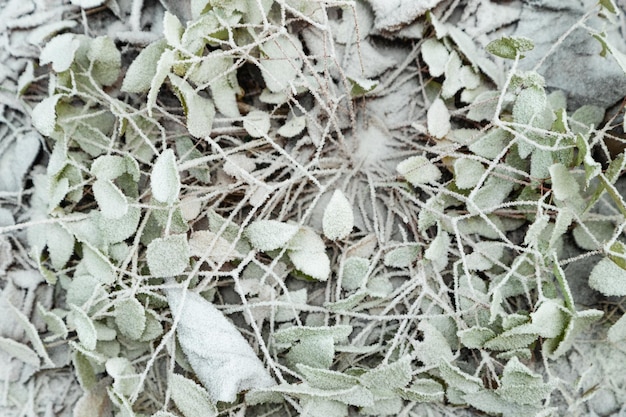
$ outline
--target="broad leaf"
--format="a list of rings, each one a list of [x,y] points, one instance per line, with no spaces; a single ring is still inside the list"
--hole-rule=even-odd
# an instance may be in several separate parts
[[[156,277],[169,277],[181,274],[189,265],[190,249],[188,244],[186,235],[182,234],[153,239],[148,246],[147,253],[147,261],[151,274]]]
[[[193,381],[178,374],[171,374],[169,381],[169,386],[171,390],[172,399],[176,405],[178,409],[182,412],[185,417],[212,417],[217,416],[218,411],[214,403],[206,390]]]
[[[329,240],[345,239],[350,233],[354,225],[354,216],[352,206],[343,193],[339,190],[335,190],[324,211],[322,223],[324,234]]]
[[[155,199],[160,202],[170,204],[177,200],[180,192],[180,178],[177,167],[175,155],[172,149],[166,149],[163,153],[158,156],[154,164],[150,178],[152,193]]]

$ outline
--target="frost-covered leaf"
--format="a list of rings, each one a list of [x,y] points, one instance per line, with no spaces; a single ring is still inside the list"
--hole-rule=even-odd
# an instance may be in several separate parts
[[[485,120],[490,121],[494,119],[500,94],[500,92],[490,90],[481,93],[473,100],[468,113],[467,114],[468,119],[479,122]],[[498,129],[490,129],[490,133]]]
[[[60,224],[54,223],[46,226],[46,239],[48,251],[52,265],[56,270],[61,270],[69,260],[74,252],[74,248],[75,240],[73,235],[64,227]]]
[[[523,53],[534,49],[534,43],[530,39],[523,37],[503,37],[490,42],[486,47],[486,50],[490,53],[497,56],[508,59],[515,59],[518,53],[521,59],[524,57]]]
[[[290,119],[282,126],[278,129],[277,133],[282,136],[287,138],[291,138],[296,136],[300,134],[306,127],[306,116],[297,116]]]
[[[416,354],[418,359],[427,366],[438,365],[444,361],[453,361],[453,354],[446,338],[445,337],[434,324],[426,320],[423,320],[419,323],[418,328],[423,333],[423,341],[414,343],[416,350]]]
[[[105,0],[70,0],[70,3],[74,5],[78,6],[84,9],[94,8],[100,6],[104,3],[105,3]]]
[[[97,338],[97,334],[96,329],[92,320],[81,308],[70,304],[71,312],[71,321],[77,332],[79,340],[84,348],[91,351],[96,348]]]
[[[297,270],[319,281],[326,281],[331,273],[330,265],[330,260],[325,252],[311,252],[307,250],[290,250],[288,253],[289,258]]]
[[[274,382],[246,340],[226,317],[209,302],[197,294],[176,289],[167,290],[168,302],[175,317],[179,319],[177,330],[178,340],[186,357],[198,378],[207,390],[213,403],[218,401],[231,402],[235,400],[238,393],[244,390],[273,386]]]
[[[568,324],[568,315],[560,304],[554,301],[547,299],[541,303],[537,309],[530,315],[532,326],[538,335],[544,338],[555,338],[562,334]]]
[[[359,378],[360,382],[366,387],[377,390],[383,391],[406,387],[412,379],[412,370],[410,357],[406,356],[393,363],[381,365],[362,374]]]
[[[273,92],[278,92],[282,91],[295,81],[302,66],[302,45],[298,38],[289,34],[285,34],[269,40],[261,45],[262,57],[260,60],[262,75],[269,90]]]
[[[368,407],[364,407],[359,410],[362,415],[376,416],[374,417],[387,416],[399,416],[404,406],[404,402],[399,396],[389,397],[391,398],[376,399],[374,405]]]
[[[179,47],[184,30],[184,28],[177,16],[173,14],[166,10],[163,16],[163,32],[168,45],[174,48]]]
[[[432,262],[433,266],[439,271],[443,270],[447,266],[448,262],[448,253],[450,245],[450,238],[447,232],[440,229],[437,235],[430,244],[428,248],[424,251],[424,257]]]
[[[589,279],[589,286],[607,296],[626,296],[626,270],[622,268],[617,264],[607,257],[603,259],[595,265],[591,272]]]
[[[587,232],[580,224],[573,229],[573,236],[578,246],[583,249],[590,250],[597,250],[602,248],[603,244],[610,239],[613,234],[615,228],[612,222],[604,221],[592,221],[584,223],[589,232]]]
[[[496,129],[491,129],[483,136],[479,138],[468,147],[470,151],[479,156],[490,159],[496,158],[510,141],[511,137],[510,133],[502,129],[494,128]]]
[[[355,256],[347,258],[344,262],[341,278],[341,287],[348,290],[353,290],[357,289],[363,285],[367,278],[367,273],[371,264],[367,259]]]
[[[9,300],[7,304],[18,324],[21,326],[36,352],[44,361],[48,366],[54,366],[54,365],[49,356],[39,335],[37,328],[32,324],[30,319],[20,310],[13,305]],[[33,273],[39,278],[37,272],[33,270]]]
[[[405,268],[410,266],[417,258],[420,251],[420,245],[412,244],[407,245],[395,248],[385,254],[383,261],[384,265],[391,267],[398,268]]]
[[[427,121],[428,131],[431,136],[441,139],[447,135],[451,128],[449,109],[441,98],[436,98],[429,108],[427,114]]]
[[[208,230],[200,230],[195,232],[191,235],[189,240],[190,252],[192,256],[202,257],[204,256],[216,262],[229,261],[234,259],[244,257],[235,248],[231,249],[231,243],[222,237]]]
[[[189,83],[181,78],[174,74],[169,74],[169,78],[177,93],[185,112],[187,124],[187,129],[192,136],[199,138],[205,137],[211,135],[215,111],[213,101],[207,98],[203,97],[196,93]]]
[[[531,404],[538,403],[551,393],[553,387],[549,384],[543,383],[543,378],[539,375],[532,372],[514,356],[505,366],[501,380],[501,386],[495,391],[501,396],[508,401],[520,404]]]
[[[67,338],[68,334],[68,330],[66,325],[62,318],[53,311],[46,311],[44,307],[39,303],[37,305],[37,309],[41,317],[46,324],[48,331],[52,332],[54,335],[43,340],[48,341],[52,339],[60,338],[63,339]]]
[[[402,398],[410,401],[423,402],[442,402],[444,398],[444,390],[442,385],[438,382],[434,380],[426,378],[418,378],[407,388],[399,389],[397,392]]]
[[[345,239],[350,233],[354,225],[354,216],[352,206],[341,190],[335,190],[324,211],[322,223],[324,234],[329,240]]]
[[[134,235],[137,230],[141,216],[141,209],[137,207],[129,207],[128,212],[123,216],[118,219],[107,218],[99,213],[95,216],[98,228],[102,235],[102,239],[111,244],[121,242]]]
[[[40,65],[52,64],[52,69],[58,73],[68,70],[73,62],[76,52],[80,46],[80,42],[73,33],[65,33],[56,36],[50,40],[42,50],[40,56]]]
[[[101,36],[91,40],[87,54],[92,66],[92,75],[96,81],[100,82],[103,86],[108,86],[112,84],[118,79],[121,66],[121,55],[114,42],[111,38],[105,36]]]
[[[288,294],[283,294],[275,299],[279,302],[291,303],[293,306],[279,306],[276,310],[274,317],[275,322],[284,322],[294,320],[298,315],[299,310],[295,305],[307,303],[307,288],[303,288],[296,291],[289,291]]]
[[[406,180],[414,186],[430,183],[435,183],[441,178],[441,173],[439,169],[424,156],[413,156],[399,163],[396,169],[399,174],[403,176]]]
[[[449,51],[442,42],[434,38],[430,38],[423,42],[421,49],[421,53],[424,61],[428,66],[429,73],[434,77],[438,77],[444,74],[445,67],[449,57]]]
[[[217,416],[218,411],[214,403],[206,390],[193,381],[178,374],[171,374],[169,381],[169,386],[171,390],[172,399],[178,408],[185,417],[212,417]]]
[[[40,360],[37,354],[31,349],[27,346],[12,339],[0,337],[0,349],[7,353],[11,356],[18,359],[23,362],[37,368],[40,366]]]
[[[530,87],[522,90],[517,97],[513,109],[513,117],[516,123],[525,124],[531,124],[540,114],[546,108],[547,100],[546,94],[543,88],[535,87]]]
[[[364,78],[352,77],[347,77],[352,87],[351,88],[350,93],[352,97],[356,97],[361,96],[365,94],[374,90],[379,84],[379,80],[373,80]]]
[[[32,122],[34,127],[44,136],[51,136],[54,131],[56,126],[57,116],[56,106],[63,95],[61,94],[56,94],[46,98],[36,105],[32,112]]]
[[[260,220],[252,223],[246,227],[244,234],[254,248],[263,251],[272,251],[283,247],[295,236],[299,229],[297,225],[284,223],[274,220]]]
[[[274,340],[278,343],[293,343],[303,338],[312,337],[323,337],[330,336],[335,343],[344,341],[353,331],[353,327],[348,325],[337,325],[333,326],[296,326],[280,329],[273,334]]]
[[[177,200],[180,192],[180,178],[177,167],[176,158],[172,149],[167,149],[158,156],[155,162],[150,176],[152,193],[155,199],[160,202],[170,204]]]
[[[152,116],[152,110],[156,103],[157,97],[161,87],[171,70],[176,60],[176,56],[174,51],[166,49],[161,55],[157,62],[156,70],[150,82],[150,86],[147,99],[147,107],[149,115]]]
[[[296,367],[311,387],[327,390],[339,390],[348,389],[358,384],[359,384],[359,378],[340,372],[313,367],[302,364],[298,364]]]
[[[258,110],[253,110],[246,115],[243,119],[243,126],[247,133],[254,138],[258,138],[266,136],[268,134],[270,127],[270,115],[266,112]]]
[[[185,233],[184,234],[170,235],[165,237],[152,240],[148,246],[146,255],[148,266],[152,275],[156,277],[170,277],[180,274],[186,269],[189,264],[190,250]]]
[[[286,359],[292,368],[299,364],[303,364],[308,366],[322,368],[329,368],[332,364],[335,352],[333,338],[326,335],[312,336],[302,337],[299,341],[294,344],[286,355]]]
[[[572,132],[576,133],[587,134],[590,128],[593,127],[598,128],[605,116],[605,109],[594,105],[583,105],[574,112],[571,117],[572,120],[571,127]]]
[[[165,49],[167,43],[165,39],[161,39],[152,43],[141,50],[139,54],[129,67],[122,83],[121,90],[125,92],[134,93],[142,93],[148,91],[156,74],[157,69],[157,65]]]
[[[476,186],[484,174],[486,170],[481,162],[467,158],[459,158],[455,160],[454,165],[455,182],[458,188],[463,189],[468,189]]]
[[[439,370],[442,378],[449,386],[459,390],[464,393],[477,393],[483,386],[481,379],[468,374],[464,372],[457,367],[451,364],[447,361],[443,361],[439,366]]]
[[[607,336],[609,341],[613,343],[623,343],[624,340],[626,340],[626,314],[619,318],[614,324],[612,324],[608,331]]]
[[[99,180],[111,181],[117,178],[126,172],[126,162],[124,158],[116,155],[102,155],[93,162],[90,169],[91,173]]]
[[[107,258],[98,250],[86,242],[83,242],[82,246],[83,250],[83,260],[91,274],[104,284],[112,284],[115,280],[115,274],[113,266]]]
[[[160,336],[163,332],[163,327],[161,323],[161,320],[157,314],[152,310],[145,310],[146,322],[144,331],[140,337],[139,341],[144,342],[148,342],[153,340]]]
[[[471,349],[479,349],[483,346],[485,342],[491,339],[497,335],[491,329],[483,327],[476,326],[468,329],[462,330],[457,333],[460,340],[463,345]]]
[[[119,330],[123,335],[128,337],[133,340],[138,340],[142,335],[145,329],[146,323],[146,319],[145,310],[141,303],[134,298],[126,298],[115,302],[115,308],[114,312],[115,316],[115,322]]]
[[[118,219],[127,214],[129,207],[126,197],[118,187],[111,180],[96,180],[92,187],[93,192],[96,200],[104,217],[112,219]]]
[[[550,166],[549,170],[552,182],[552,188],[555,198],[564,201],[579,195],[579,186],[576,180],[566,167],[562,164],[558,163]]]
[[[468,206],[469,213],[476,214],[483,212],[489,212],[494,210],[505,201],[513,189],[514,185],[512,181],[502,178],[494,176],[489,176],[487,180],[480,189],[474,191],[473,202],[474,204]]]
[[[107,372],[114,380],[112,388],[118,395],[131,396],[140,381],[140,376],[136,374],[136,370],[128,358],[118,357],[114,357],[107,360],[105,364],[105,368]]]

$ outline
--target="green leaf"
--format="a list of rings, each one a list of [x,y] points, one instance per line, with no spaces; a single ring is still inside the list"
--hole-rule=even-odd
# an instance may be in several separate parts
[[[302,45],[297,37],[284,33],[286,34],[271,39],[260,45],[262,56],[260,63],[261,72],[267,87],[271,92],[280,92],[288,88],[297,78],[302,66],[302,61],[301,56],[303,56]]]
[[[373,80],[364,78],[352,77],[347,77],[348,82],[351,84],[351,88],[350,93],[352,97],[357,97],[362,96],[374,90],[379,84],[379,80]]]
[[[114,267],[110,262],[100,251],[96,249],[87,242],[82,242],[83,256],[83,260],[87,268],[93,276],[97,278],[102,284],[112,284],[116,278]]]
[[[156,70],[150,84],[147,100],[147,107],[149,116],[152,116],[152,110],[156,103],[157,97],[161,87],[171,70],[176,60],[175,52],[171,50],[164,50],[157,63]]]
[[[124,157],[113,155],[103,155],[99,157],[92,163],[90,171],[98,180],[111,181],[119,177],[127,171],[127,163]]]
[[[439,229],[438,233],[424,253],[424,258],[430,260],[436,270],[441,271],[448,265],[448,253],[450,245],[450,239],[448,234],[443,229]]]
[[[419,323],[418,328],[423,334],[423,341],[414,343],[417,358],[426,366],[436,366],[443,362],[453,360],[453,354],[446,338],[435,325],[426,320],[423,320]]]
[[[215,112],[213,101],[207,98],[200,96],[191,86],[188,82],[174,74],[169,74],[169,78],[172,85],[173,85],[185,112],[187,123],[187,129],[192,136],[199,138],[210,136],[212,128]]]
[[[166,40],[169,46],[176,48],[180,46],[180,42],[184,31],[184,27],[179,20],[175,15],[166,10],[163,19],[163,32]]]
[[[515,357],[513,357],[505,366],[501,380],[501,385],[495,392],[508,401],[522,405],[539,403],[550,394],[553,388],[550,384],[544,384],[541,376],[532,372]]]
[[[173,150],[168,148],[158,156],[154,164],[150,178],[152,193],[155,199],[160,202],[170,205],[177,200],[180,192],[180,178],[177,167],[176,160]]]
[[[107,360],[105,364],[105,368],[108,374],[114,379],[113,386],[114,393],[124,396],[131,396],[134,391],[140,382],[140,375],[137,375],[135,369],[132,364],[128,359],[120,357],[115,357]]]
[[[473,349],[478,349],[482,348],[485,343],[489,340],[495,337],[496,335],[491,329],[483,327],[478,326],[474,326],[474,327],[456,332],[462,344],[468,348]]]
[[[301,363],[296,365],[296,367],[311,387],[326,390],[339,390],[348,389],[358,384],[359,384],[359,378],[340,372],[313,367]]]
[[[151,89],[152,82],[156,75],[157,70],[157,66],[162,55],[165,50],[167,43],[165,39],[161,39],[152,43],[141,50],[139,54],[128,68],[121,87],[122,91],[130,93],[142,93]]]
[[[71,313],[70,313],[71,321],[76,330],[79,339],[83,347],[88,350],[91,351],[95,350],[97,341],[97,333],[92,319],[78,306],[72,304],[70,305]]]
[[[626,270],[622,268],[609,258],[603,258],[599,263],[595,265],[591,272],[589,279],[589,286],[607,296],[626,296]]]
[[[580,248],[587,250],[598,250],[602,248],[605,242],[611,238],[614,232],[615,227],[613,223],[609,221],[589,221],[584,223],[584,224],[588,230],[587,232],[581,225],[577,225],[573,230],[573,236],[576,243]]]
[[[341,279],[341,287],[347,290],[355,290],[361,287],[367,281],[367,275],[370,265],[369,260],[359,257],[349,257],[344,261]]]
[[[420,246],[416,244],[410,244],[395,248],[386,253],[383,260],[384,265],[387,266],[397,268],[405,268],[410,266],[417,258],[421,250]]]
[[[37,308],[40,315],[46,324],[48,331],[52,332],[53,336],[49,337],[44,340],[48,341],[53,340],[57,338],[66,339],[68,335],[68,330],[66,325],[62,318],[53,311],[46,311],[44,307],[38,302]]]
[[[61,224],[57,223],[46,225],[46,239],[48,251],[52,265],[55,269],[60,270],[64,267],[74,253],[74,248],[75,240],[73,235]]]
[[[464,393],[468,393],[472,394],[478,392],[483,386],[481,379],[468,374],[462,371],[457,367],[451,364],[447,361],[442,361],[439,367],[440,374],[443,379],[449,386],[457,389]]]
[[[552,190],[556,199],[563,201],[567,200],[579,195],[579,186],[574,177],[564,165],[558,163],[552,165],[549,169],[552,182]]]
[[[490,42],[486,47],[487,51],[492,54],[507,59],[514,59],[519,55],[521,59],[524,57],[523,53],[534,49],[534,43],[530,39],[523,37],[503,37]]]
[[[245,228],[244,234],[254,248],[265,252],[275,250],[284,247],[298,232],[299,228],[297,225],[284,223],[274,220],[259,220],[252,223]]]
[[[325,252],[313,252],[306,250],[289,250],[287,253],[290,260],[297,270],[318,281],[327,281],[331,271],[330,266],[330,260]]]
[[[613,14],[618,14],[618,10],[613,1],[614,0],[599,0],[599,4],[608,11]]]
[[[142,304],[134,298],[126,298],[115,302],[114,306],[115,322],[118,328],[123,335],[128,337],[133,340],[138,340],[142,335],[146,326],[146,319],[145,310]]]
[[[513,117],[516,123],[527,125],[532,125],[535,119],[545,110],[547,103],[547,97],[543,88],[535,87],[530,87],[522,90],[517,97],[513,109]]]
[[[104,240],[108,243],[117,243],[122,242],[135,234],[141,218],[141,209],[137,207],[129,207],[128,212],[123,216],[117,219],[111,219],[99,214],[95,216],[99,231],[101,232],[103,240]]]
[[[441,173],[439,169],[424,156],[413,156],[399,163],[396,169],[399,174],[403,176],[408,182],[417,187],[421,185],[430,183],[435,184],[441,178]]]
[[[323,231],[325,236],[330,240],[345,239],[350,233],[354,226],[354,216],[352,206],[343,193],[339,190],[335,190],[324,211],[322,222]]]
[[[129,209],[129,205],[125,195],[122,192],[111,180],[96,180],[93,185],[92,188],[95,198],[99,206],[103,216],[109,219],[118,219],[126,215]]]
[[[426,378],[417,378],[408,388],[398,389],[397,392],[402,398],[409,401],[413,401],[421,403],[429,402],[438,403],[442,403],[444,399],[444,390],[442,385],[438,382],[434,380]]]
[[[312,337],[321,337],[330,336],[335,343],[343,341],[351,334],[353,330],[352,326],[346,325],[336,325],[334,326],[296,326],[280,329],[273,334],[274,340],[278,343],[293,343],[303,338]]]
[[[37,354],[31,349],[27,346],[12,339],[0,337],[0,349],[7,353],[12,357],[16,358],[19,360],[36,368],[39,368],[40,364],[40,360]]]
[[[169,382],[172,398],[178,409],[182,412],[185,417],[213,417],[218,415],[218,411],[215,405],[212,401],[207,391],[193,381],[178,374],[170,374]]]
[[[163,238],[156,238],[148,245],[146,257],[151,274],[155,277],[169,277],[179,275],[189,266],[190,250],[185,233],[176,235],[170,235]]]

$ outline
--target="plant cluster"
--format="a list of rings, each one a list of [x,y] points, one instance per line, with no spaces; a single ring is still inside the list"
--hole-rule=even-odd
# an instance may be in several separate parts
[[[493,415],[526,416],[555,412],[550,400],[558,386],[533,367],[532,357],[539,355],[547,361],[568,352],[578,333],[603,316],[602,310],[577,308],[563,266],[601,254],[588,285],[606,295],[626,295],[625,202],[615,185],[626,165],[624,153],[611,154],[604,143],[613,125],[603,124],[604,110],[588,105],[568,113],[564,94],[546,89],[540,73],[517,71],[517,63],[533,45],[529,39],[503,38],[490,44],[486,51],[514,62],[506,73],[463,32],[430,13],[412,29],[420,35],[404,65],[379,52],[376,38],[365,33],[374,24],[371,10],[362,2],[312,2],[301,0],[191,1],[192,20],[185,24],[166,11],[163,38],[141,49],[126,69],[125,56],[110,38],[64,33],[53,37],[42,50],[40,64],[50,66],[47,96],[33,110],[33,125],[48,138],[51,151],[46,173],[36,175],[31,217],[55,219],[29,228],[29,244],[41,272],[63,301],[53,310],[38,309],[49,330],[43,340],[32,333],[33,348],[17,343],[2,347],[35,366],[49,362],[45,344],[70,343],[73,365],[82,388],[91,393],[77,407],[77,415],[93,415],[89,404],[110,402],[118,416],[287,415],[294,412],[311,416],[383,415],[471,407]],[[365,103],[393,99],[393,91],[412,84],[423,102],[424,114],[396,137],[365,115]],[[592,34],[625,69],[626,60],[600,32]],[[615,340],[626,338],[626,319],[621,318],[608,333]],[[609,23],[618,10],[607,0],[598,7]],[[563,243],[575,241],[574,253]]]

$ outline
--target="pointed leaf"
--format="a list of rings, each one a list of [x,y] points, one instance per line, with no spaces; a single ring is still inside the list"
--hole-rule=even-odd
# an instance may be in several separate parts
[[[352,206],[343,193],[339,190],[335,190],[328,204],[325,209],[322,222],[324,234],[329,240],[345,239],[350,233],[354,225],[354,218]]]
[[[74,305],[70,305],[71,311],[71,318],[79,339],[82,345],[86,349],[92,351],[96,348],[97,338],[97,333],[92,320],[81,308]]]
[[[273,220],[260,220],[254,222],[247,226],[244,232],[245,235],[254,248],[263,251],[272,251],[283,247],[295,236],[299,229],[297,225],[289,224]]]
[[[138,340],[143,334],[146,324],[146,319],[145,310],[141,303],[134,298],[126,298],[116,302],[114,311],[115,317],[115,322],[119,330],[123,335],[128,337],[133,340]]]
[[[172,149],[166,149],[162,154],[158,156],[155,162],[150,176],[152,193],[155,199],[160,202],[170,204],[177,200],[180,192],[180,178],[177,167],[175,155]]]
[[[127,214],[129,207],[126,197],[118,187],[109,180],[96,180],[93,185],[92,188],[94,195],[104,217],[112,219],[118,219]]]
[[[0,337],[0,349],[7,353],[11,356],[18,359],[23,362],[37,368],[40,366],[40,360],[37,354],[31,349],[27,346],[12,339]]]
[[[429,134],[434,137],[440,139],[446,136],[451,129],[450,116],[449,110],[441,98],[436,98],[429,108],[427,114],[427,125]]]
[[[166,40],[162,39],[152,43],[141,50],[139,54],[129,67],[122,83],[121,90],[125,92],[134,93],[142,93],[148,91],[152,85],[152,81],[156,75],[157,66],[162,54],[165,50],[166,44]]]
[[[178,409],[182,412],[185,417],[213,417],[218,415],[218,411],[215,405],[211,399],[207,391],[193,381],[178,374],[171,374],[169,381],[169,386],[171,390],[172,399]]]
[[[399,174],[403,176],[410,183],[414,186],[430,183],[436,183],[442,175],[439,169],[424,156],[413,156],[399,163],[396,169]]]
[[[177,93],[185,111],[187,122],[187,127],[190,134],[195,137],[202,138],[210,135],[212,131],[213,120],[215,115],[215,108],[212,100],[200,96],[191,86],[188,82],[174,74],[169,74],[169,78]]]

